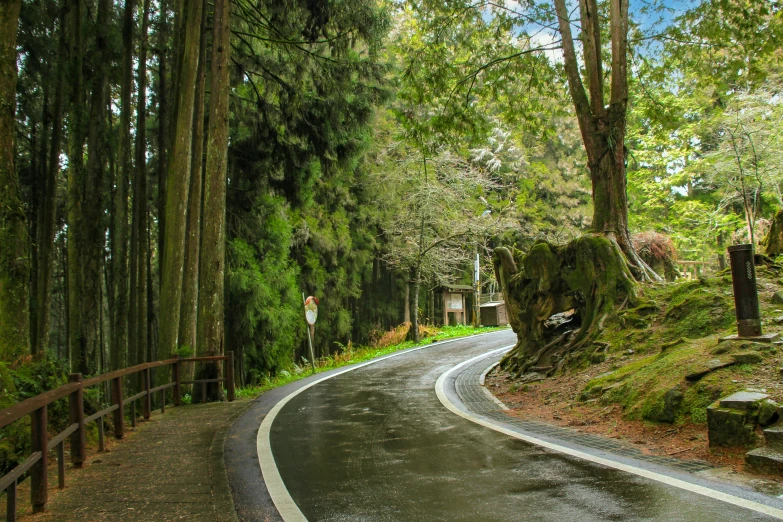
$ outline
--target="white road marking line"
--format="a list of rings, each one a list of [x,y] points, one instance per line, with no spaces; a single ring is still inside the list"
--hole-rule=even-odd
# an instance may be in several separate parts
[[[262,422],[257,433],[257,452],[262,475],[268,491],[280,515],[285,522],[306,522],[306,519],[288,491],[276,465],[271,448],[270,436],[271,428],[275,418],[280,411],[288,402],[299,394],[317,384],[347,372],[352,371],[391,358],[403,355],[423,349],[459,341],[481,337],[501,332],[508,332],[505,330],[442,341],[398,352],[376,359],[348,367],[341,371],[325,376],[302,387],[283,398],[271,409]]]
[[[435,386],[436,393],[441,403],[448,409],[457,415],[475,423],[504,434],[551,450],[629,473],[734,505],[783,520],[783,510],[739,497],[655,472],[604,458],[564,446],[552,443],[508,429],[465,412],[456,407],[448,398],[444,390],[444,384],[447,378],[458,370],[478,360],[493,354],[509,350],[512,346],[480,355],[457,365],[451,369],[443,373],[438,379]]]

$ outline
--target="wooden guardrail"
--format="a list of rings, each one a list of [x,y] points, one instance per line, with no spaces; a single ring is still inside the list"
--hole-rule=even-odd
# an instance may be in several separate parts
[[[65,440],[70,439],[71,460],[75,468],[81,468],[86,459],[86,424],[98,420],[99,451],[104,451],[104,432],[103,419],[108,413],[113,413],[115,438],[120,439],[124,437],[125,407],[130,404],[132,426],[136,426],[136,402],[142,398],[142,413],[145,420],[150,418],[153,393],[161,392],[161,413],[165,412],[166,390],[173,388],[173,404],[178,407],[181,402],[181,384],[202,384],[202,396],[206,398],[206,383],[225,382],[228,402],[235,400],[235,391],[233,369],[233,352],[229,351],[225,355],[172,359],[146,363],[86,379],[79,373],[69,375],[69,383],[21,402],[13,406],[0,411],[0,429],[29,415],[31,419],[31,440],[32,451],[29,457],[0,479],[0,490],[7,493],[7,522],[16,521],[17,484],[29,473],[31,481],[31,501],[34,512],[44,511],[48,498],[48,453],[56,449],[58,468],[58,485],[61,490],[65,485],[65,471],[64,448]],[[223,378],[181,381],[181,364],[186,363],[226,361]],[[85,418],[84,409],[84,389],[111,380],[111,405]],[[67,396],[69,400],[69,426],[49,440],[48,433],[48,405]],[[142,392],[123,399],[123,377],[141,372]],[[151,387],[150,369],[172,366],[172,381],[156,387]]]

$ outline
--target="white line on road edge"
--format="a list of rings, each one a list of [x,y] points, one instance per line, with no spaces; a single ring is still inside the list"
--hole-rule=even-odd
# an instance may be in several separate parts
[[[486,353],[463,362],[442,374],[438,379],[435,386],[436,393],[441,403],[448,409],[457,415],[480,425],[512,437],[561,453],[616,469],[711,498],[774,517],[783,520],[783,510],[688,482],[655,472],[614,461],[564,446],[552,443],[527,435],[522,434],[490,422],[459,409],[447,396],[444,390],[444,384],[447,378],[460,369],[478,360],[511,348],[507,347]]]
[[[398,352],[376,359],[348,367],[342,371],[327,375],[300,388],[285,397],[276,404],[264,418],[257,433],[257,452],[262,475],[268,491],[280,515],[285,522],[306,522],[307,520],[291,496],[284,483],[275,462],[271,447],[270,436],[271,428],[275,418],[282,408],[294,397],[317,384],[347,372],[352,371],[391,358],[403,355],[426,348],[435,347],[445,344],[495,334],[499,331],[492,332],[442,341]],[[499,332],[505,332],[508,330],[500,330]]]

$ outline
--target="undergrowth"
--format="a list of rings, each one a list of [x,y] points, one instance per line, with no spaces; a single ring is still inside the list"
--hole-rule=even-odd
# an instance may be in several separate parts
[[[318,359],[315,364],[316,374],[344,366],[363,362],[402,350],[429,344],[433,342],[482,333],[486,333],[504,329],[507,327],[482,327],[476,328],[464,325],[439,327],[426,326],[424,331],[429,335],[416,343],[410,340],[404,340],[394,344],[382,345],[382,340],[391,338],[404,339],[398,331],[402,326],[392,330],[393,335],[380,337],[375,346],[357,346],[350,345],[342,346],[340,353]],[[273,389],[312,375],[312,371],[309,362],[305,361],[302,365],[293,365],[288,369],[280,372],[274,376],[265,376],[260,384],[237,389],[236,394],[237,398],[254,397],[269,390]]]

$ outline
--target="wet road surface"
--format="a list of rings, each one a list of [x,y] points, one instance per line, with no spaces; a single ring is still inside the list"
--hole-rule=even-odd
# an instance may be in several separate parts
[[[441,374],[466,359],[515,342],[514,333],[508,331],[427,347],[339,375],[309,388],[290,400],[275,418],[270,434],[272,453],[287,490],[308,521],[456,521],[511,520],[542,521],[642,520],[723,521],[772,520],[767,516],[674,487],[547,450],[479,426],[453,414],[440,403],[435,393],[435,382]]]

